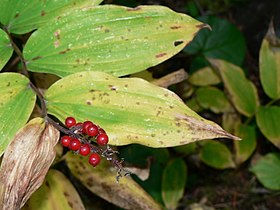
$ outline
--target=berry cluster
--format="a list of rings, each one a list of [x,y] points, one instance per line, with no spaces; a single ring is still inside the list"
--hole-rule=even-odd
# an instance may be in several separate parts
[[[85,156],[89,156],[88,162],[93,166],[97,166],[100,162],[102,157],[109,161],[111,161],[113,165],[117,168],[117,176],[116,178],[118,182],[120,177],[130,175],[130,172],[123,168],[122,163],[123,163],[123,159],[120,160],[114,156],[117,152],[110,148],[108,144],[109,138],[104,129],[103,129],[97,125],[90,121],[86,121],[82,123],[80,122],[77,123],[74,117],[67,117],[65,121],[65,125],[67,129],[55,123],[52,119],[48,118],[50,123],[57,127],[60,131],[67,134],[61,137],[61,144],[66,147],[78,154]]]
[[[65,135],[61,137],[61,143],[64,147],[68,147],[71,150],[84,156],[88,156],[90,153],[89,159],[89,163],[94,166],[98,165],[101,159],[100,154],[100,149],[93,145],[94,141],[98,145],[103,146],[107,145],[107,144],[109,140],[108,136],[104,130],[90,121],[86,121],[82,123],[76,123],[76,122],[75,118],[71,117],[67,117],[65,121],[65,126],[70,129],[69,130],[69,134],[71,135]],[[101,155],[103,154],[102,152]]]

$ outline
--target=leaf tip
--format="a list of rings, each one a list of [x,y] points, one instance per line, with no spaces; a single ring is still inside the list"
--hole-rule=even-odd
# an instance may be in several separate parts
[[[196,28],[200,29],[198,30],[206,28],[208,29],[212,31],[212,30],[211,26],[205,23],[200,24],[202,23],[198,24],[197,23]]]

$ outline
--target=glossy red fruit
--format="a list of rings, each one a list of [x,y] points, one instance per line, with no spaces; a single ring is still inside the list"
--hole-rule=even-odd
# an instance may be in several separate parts
[[[71,127],[75,125],[76,125],[76,121],[75,118],[71,117],[67,117],[65,121],[65,123],[66,127],[70,128]]]
[[[94,125],[89,125],[86,130],[86,133],[90,136],[97,136],[99,132],[98,129],[98,127],[97,126],[93,124]]]
[[[79,150],[79,154],[84,155],[82,156],[87,156],[90,152],[91,149],[90,148],[89,144],[82,144]]]
[[[75,151],[79,150],[81,146],[81,142],[77,139],[72,139],[69,145],[69,149],[73,150],[74,151]]]
[[[64,135],[61,139],[61,143],[64,147],[68,147],[72,139],[70,136],[65,135],[65,137]]]
[[[87,134],[87,127],[93,125],[95,125],[90,121],[85,121],[83,124],[82,132],[86,134]]]
[[[83,123],[80,122],[75,125],[77,129],[78,132],[82,132],[83,127]]]
[[[104,133],[106,134],[105,130],[101,128],[99,128],[99,134]]]
[[[89,158],[89,162],[91,165],[95,167],[96,166],[100,163],[101,159],[100,155],[96,153],[92,153]]]
[[[96,141],[98,142],[96,143],[102,146],[106,145],[108,143],[109,139],[107,135],[108,134],[102,133],[98,135]]]

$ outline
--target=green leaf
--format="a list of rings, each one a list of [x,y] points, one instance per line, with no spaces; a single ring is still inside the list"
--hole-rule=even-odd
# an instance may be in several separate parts
[[[280,41],[276,36],[273,28],[270,28],[265,38],[263,39],[260,51],[260,59],[259,57],[260,65],[260,80],[265,92],[269,97],[273,99],[277,99],[280,98]],[[273,42],[275,42],[276,39],[277,45]]]
[[[206,141],[208,142],[204,142],[203,146],[199,154],[200,156],[201,161],[208,165],[217,169],[222,169],[231,168],[235,167],[235,163],[233,161],[231,153],[227,147],[223,144],[219,142],[215,141]]]
[[[212,30],[211,31],[207,30],[201,30],[191,43],[186,47],[184,51],[190,54],[202,54],[208,58],[213,58],[226,60],[237,65],[241,65],[243,61],[245,56],[246,48],[245,40],[241,32],[232,24],[226,20],[217,18],[215,17],[207,16],[200,19],[201,21],[207,23],[211,26]]]
[[[215,87],[201,87],[203,88],[199,88],[196,92],[197,100],[201,107],[202,107],[205,109],[209,109],[215,113],[221,113],[230,110],[230,105],[226,97],[222,91]]]
[[[237,139],[233,136],[225,132],[216,124],[202,118],[187,107],[177,95],[166,89],[158,87],[138,78],[117,78],[108,74],[100,72],[81,72],[61,79],[49,88],[45,96],[47,104],[48,113],[52,114],[62,121],[68,116],[74,116],[80,121],[87,119],[92,120],[104,128],[108,132],[110,139],[110,144],[115,145],[122,145],[136,143],[152,147],[166,147],[186,144],[198,140],[221,137]]]
[[[234,142],[235,154],[235,162],[238,164],[240,164],[244,162],[251,156],[254,151],[256,147],[257,142],[256,141],[256,131],[255,127],[244,125],[240,124],[237,128],[235,134],[243,140],[241,141],[236,141]]]
[[[269,153],[263,157],[258,161],[251,167],[250,171],[254,173],[259,181],[266,187],[273,190],[280,190],[280,153]]]
[[[35,104],[36,95],[29,86],[29,80],[22,75],[15,73],[0,73],[0,117],[1,121],[0,128],[0,156],[2,155],[9,143],[12,139],[17,131],[23,126],[24,126],[28,119],[32,111]]]
[[[193,143],[192,143],[185,145],[174,147],[173,149],[177,152],[181,154],[187,155],[191,154],[195,152],[197,148],[197,143],[195,142]]]
[[[186,101],[186,105],[192,110],[199,113],[199,112],[203,111],[203,109],[199,104],[196,97],[194,97]]]
[[[1,0],[1,10],[6,12],[0,12],[0,21],[9,32],[16,34],[23,34],[31,31],[49,22],[52,18],[57,17],[65,12],[69,12],[72,8],[78,8],[84,6],[92,6],[97,5],[103,0],[66,0],[62,1],[52,0],[44,1],[22,0],[21,1],[15,0]]]
[[[86,157],[74,155],[73,153],[68,153],[65,158],[67,165],[70,169],[72,174],[86,187],[92,192],[101,197],[109,202],[114,204],[122,208],[127,209],[150,209],[157,210],[162,209],[157,202],[154,201],[134,180],[129,177],[124,177],[120,179],[119,183],[116,182],[116,170],[115,173],[111,165],[106,159],[102,159],[99,165],[95,168],[88,164],[88,158]]]
[[[167,164],[167,165],[164,170],[162,180],[162,195],[165,206],[166,208],[171,210],[176,208],[178,205],[179,200],[183,197],[187,176],[187,168],[185,163],[181,158],[177,158],[172,160]]]
[[[240,113],[248,117],[250,117],[254,115],[256,111],[259,104],[259,99],[257,94],[257,90],[253,83],[246,78],[244,73],[240,67],[236,66],[225,61],[211,59],[210,61],[213,66],[218,69],[220,73],[225,86],[235,107]]]
[[[11,45],[7,34],[1,29],[0,30],[0,53],[1,51],[0,58],[0,72],[4,66],[9,60],[12,55],[13,51],[13,49]]]
[[[279,106],[275,106],[265,107],[261,106],[258,111],[256,115],[257,124],[264,136],[277,147],[280,148],[280,128],[279,124],[280,114],[280,108]]]
[[[27,66],[30,71],[52,73],[62,77],[74,73],[82,71],[101,71],[120,76],[138,72],[162,62],[176,54],[186,46],[193,38],[197,31],[206,26],[206,25],[186,15],[177,13],[165,7],[159,6],[140,6],[134,9],[120,6],[106,5],[90,7],[81,10],[76,10],[62,16],[54,22],[50,21],[46,27],[41,28],[32,35],[25,46],[24,52],[24,56],[27,61]]]
[[[51,169],[48,173],[43,184],[31,197],[27,203],[22,210],[48,210],[53,209],[74,210],[72,209],[79,210],[84,210],[85,208],[79,195],[75,188],[69,180],[60,172],[56,170]]]
[[[216,74],[212,68],[207,66],[195,72],[190,76],[188,80],[192,85],[201,86],[215,85],[220,83],[221,81],[217,74]]]

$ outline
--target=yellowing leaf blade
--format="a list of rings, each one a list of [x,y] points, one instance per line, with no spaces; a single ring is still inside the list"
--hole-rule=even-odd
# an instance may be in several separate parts
[[[103,6],[89,7],[80,10],[76,10],[64,15],[35,32],[30,38],[24,49],[24,56],[27,61],[27,66],[30,71],[50,73],[55,74],[61,77],[78,72],[85,71],[100,71],[109,73],[120,76],[142,71],[163,61],[171,57],[176,54],[186,46],[200,29],[206,25],[186,15],[177,13],[165,7],[159,6],[140,6],[134,9],[120,6],[108,5],[101,5]]]
[[[80,180],[82,184],[86,187],[92,192],[101,197],[109,202],[113,203],[118,206],[125,209],[149,209],[158,210],[162,209],[160,205],[156,202],[134,181],[129,177],[124,177],[120,179],[119,183],[116,182],[116,171],[113,170],[105,159],[102,159],[100,164],[96,168],[92,167],[88,162],[88,158],[68,153],[66,157],[66,162],[74,176]]]
[[[270,98],[275,99],[279,99],[280,97],[280,50],[279,52],[280,46],[280,42],[278,38],[276,37],[275,32],[273,28],[273,24],[271,24],[268,32],[265,38],[263,39],[260,51],[259,64],[260,62],[260,79],[265,92]]]
[[[256,88],[253,83],[246,78],[244,73],[242,69],[232,64],[222,60],[217,60],[211,59],[210,61],[213,66],[219,71],[225,86],[236,109],[242,114],[248,117],[250,117],[254,115],[256,111],[259,104],[259,100]]]
[[[252,154],[253,153],[255,149],[257,144],[256,139],[256,133],[255,128],[251,126],[248,126],[241,124],[238,127],[237,125],[237,129],[235,133],[238,136],[242,138],[242,141],[235,141],[234,144],[236,156],[235,157],[235,162],[238,164],[240,164],[247,160]]]
[[[2,155],[9,143],[12,139],[17,131],[23,126],[24,126],[32,112],[33,108],[35,104],[36,96],[35,94],[29,86],[29,80],[25,76],[15,73],[1,73],[0,76],[0,121],[1,119],[0,128],[0,156]]]
[[[43,184],[31,197],[26,204],[22,210],[57,210],[61,209],[66,210],[86,210],[79,195],[75,188],[69,180],[60,172],[56,170],[51,169],[48,173]]]
[[[185,144],[204,139],[223,137],[227,138],[238,139],[224,131],[221,127],[214,123],[204,119],[188,108],[178,96],[166,89],[158,87],[138,78],[117,78],[101,72],[81,72],[61,79],[49,88],[45,96],[47,103],[48,113],[52,114],[62,121],[68,116],[74,116],[80,121],[91,120],[98,124],[106,130],[110,138],[110,144],[115,145],[122,145],[136,143],[152,147],[167,147]]]

